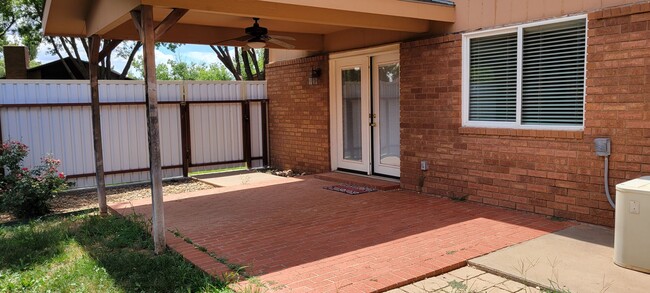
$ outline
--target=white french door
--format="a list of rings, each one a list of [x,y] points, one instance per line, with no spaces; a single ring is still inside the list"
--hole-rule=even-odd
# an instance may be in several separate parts
[[[372,83],[373,87],[372,102],[372,112],[371,119],[373,160],[372,161],[373,173],[398,177],[400,176],[400,105],[399,101],[400,95],[400,78],[399,53],[390,54],[380,55],[372,58]]]
[[[376,174],[400,177],[399,96],[399,54],[395,52],[382,52],[373,55],[355,56],[331,59],[330,72],[331,87],[332,163],[334,169],[341,169],[360,172],[367,174]]]
[[[369,67],[369,57],[350,57],[335,61],[336,105],[336,125],[337,133],[336,137],[337,145],[337,162],[338,168],[370,173],[370,153],[367,147],[370,143],[370,132],[368,126],[368,115],[362,115],[370,111],[368,100],[370,93],[369,80],[370,82]]]

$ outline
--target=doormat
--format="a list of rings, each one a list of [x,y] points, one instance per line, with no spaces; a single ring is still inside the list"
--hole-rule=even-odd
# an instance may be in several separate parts
[[[323,187],[325,189],[338,192],[345,193],[351,195],[356,195],[375,191],[377,190],[372,188],[361,186],[359,186],[347,184],[341,184],[343,185],[338,185]]]

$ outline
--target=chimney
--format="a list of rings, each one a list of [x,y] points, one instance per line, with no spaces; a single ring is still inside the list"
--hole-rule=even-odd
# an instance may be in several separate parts
[[[7,79],[27,79],[27,71],[29,63],[29,52],[27,48],[23,46],[4,46],[3,49],[4,55],[6,76],[4,77]]]

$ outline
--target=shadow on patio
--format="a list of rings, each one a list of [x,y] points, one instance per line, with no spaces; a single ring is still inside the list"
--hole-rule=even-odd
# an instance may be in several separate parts
[[[460,202],[404,191],[373,192],[359,195],[348,195],[323,189],[334,184],[307,176],[302,179],[279,178],[275,181],[215,189],[183,195],[165,197],[165,217],[167,228],[177,230],[197,244],[233,263],[245,265],[248,272],[266,281],[278,282],[284,291],[345,292],[365,292],[387,289],[462,266],[469,259],[570,226],[568,222],[555,222],[540,216],[472,203]],[[218,274],[226,270],[221,264],[168,233],[169,245],[208,272]],[[123,214],[135,212],[150,216],[151,210],[149,199],[112,205],[113,209]]]

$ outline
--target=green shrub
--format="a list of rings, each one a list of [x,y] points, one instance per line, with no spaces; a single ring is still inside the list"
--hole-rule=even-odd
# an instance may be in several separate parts
[[[0,147],[0,168],[3,168],[4,173],[0,180],[0,211],[10,213],[19,218],[26,218],[40,216],[46,214],[50,211],[50,207],[49,202],[57,193],[67,187],[65,175],[57,170],[61,162],[49,156],[41,158],[42,164],[31,169],[22,166],[22,162],[29,152],[28,147],[23,143],[16,141],[4,142]]]

